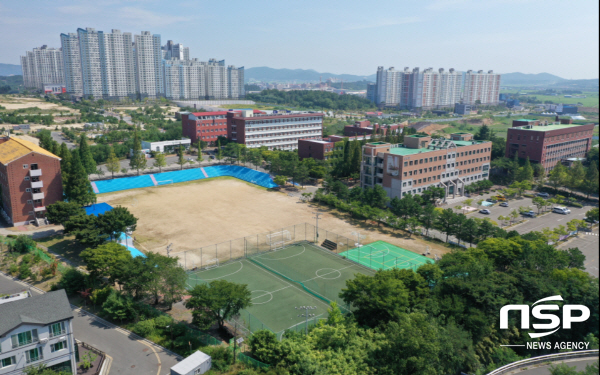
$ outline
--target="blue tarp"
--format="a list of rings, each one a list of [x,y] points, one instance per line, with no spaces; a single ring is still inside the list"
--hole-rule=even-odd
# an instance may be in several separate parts
[[[234,177],[267,188],[275,188],[277,186],[268,174],[244,167],[231,165],[221,166],[204,167],[205,172],[209,178],[228,176]],[[150,175],[142,175],[144,176],[126,177],[108,180],[96,181],[95,183],[99,193],[105,193],[146,187],[150,187],[155,185]],[[153,174],[159,186],[170,182],[176,183],[203,179],[206,178],[199,167],[192,169]]]
[[[113,207],[106,203],[97,203],[99,204],[94,204],[89,206],[83,207],[85,210],[87,215],[93,215],[98,216],[99,214],[103,214],[113,209]]]

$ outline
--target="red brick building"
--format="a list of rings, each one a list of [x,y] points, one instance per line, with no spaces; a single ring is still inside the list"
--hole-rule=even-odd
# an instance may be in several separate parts
[[[545,125],[530,125],[513,127],[508,129],[505,156],[512,159],[516,153],[519,158],[529,158],[531,162],[538,163],[542,165],[546,173],[550,172],[558,162],[566,159],[573,158],[585,157],[591,147],[594,124],[578,125],[556,123]]]
[[[342,151],[344,147],[338,144],[336,147],[336,143],[342,142],[347,138],[351,141],[359,141],[364,139],[369,140],[371,136],[359,136],[347,137],[336,135],[332,135],[321,139],[306,139],[298,141],[298,154],[301,159],[308,158],[312,158],[320,160],[329,160],[331,157],[334,150]]]
[[[346,126],[344,128],[344,136],[349,136],[368,135],[377,134],[381,128],[381,135],[386,135],[389,129],[394,135],[402,128],[403,128],[409,124],[407,122],[399,124],[381,125],[377,123],[373,124],[368,120],[361,121],[356,121],[355,124]]]
[[[380,184],[391,199],[395,197],[401,198],[407,194],[419,194],[433,187],[442,187],[446,193],[446,197],[450,196],[454,197],[464,194],[464,188],[472,183],[489,178],[492,142],[486,141],[433,139],[429,136],[423,135],[411,135],[404,138],[404,144],[394,145],[383,142],[366,143],[363,147],[363,158],[361,170],[361,187],[373,187]]]
[[[216,112],[205,112],[183,113],[181,114],[182,122],[182,130],[183,136],[189,138],[192,142],[194,144],[200,139],[206,142],[211,143],[216,142],[218,136],[227,137],[227,126],[226,111],[220,111]]]
[[[60,161],[59,157],[30,142],[16,138],[2,137],[0,141],[0,185],[1,191],[0,206],[0,214],[8,223],[16,226],[26,224],[44,224],[46,206],[61,200],[63,195]]]
[[[323,114],[319,113],[282,113],[264,114],[259,111],[243,110],[241,111],[231,111],[227,113],[227,136],[230,140],[235,141],[240,144],[244,144],[249,148],[254,148],[265,146],[271,149],[294,150],[298,148],[298,141],[302,139],[321,139],[322,135]]]

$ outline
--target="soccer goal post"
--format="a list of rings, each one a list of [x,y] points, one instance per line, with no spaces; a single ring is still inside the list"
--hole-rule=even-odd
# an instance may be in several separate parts
[[[283,245],[291,241],[292,237],[290,232],[286,230],[278,232],[275,232],[270,234],[266,236],[266,243],[272,247],[278,247]]]
[[[219,262],[218,258],[216,258],[208,260],[206,266],[203,268],[206,270],[207,270],[219,267]]]

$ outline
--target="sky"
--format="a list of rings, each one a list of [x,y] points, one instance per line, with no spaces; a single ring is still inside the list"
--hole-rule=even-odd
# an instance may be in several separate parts
[[[353,0],[267,0],[229,0],[225,1],[157,0],[0,0],[0,63],[20,64],[19,57],[27,51],[45,44],[51,47],[60,47],[59,33],[76,32],[77,28],[92,27],[109,33],[112,28],[135,34],[143,30],[161,35],[163,45],[168,39],[190,47],[190,55],[204,61],[210,58],[225,59],[227,64],[249,67],[269,66],[273,68],[306,69],[338,74],[372,75],[379,66],[401,68],[407,67],[486,70],[498,72],[549,73],[568,79],[598,78],[599,60],[599,0],[419,0],[381,0],[375,1]]]

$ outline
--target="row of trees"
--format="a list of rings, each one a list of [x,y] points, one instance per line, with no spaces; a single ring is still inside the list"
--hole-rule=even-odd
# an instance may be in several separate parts
[[[287,91],[281,91],[274,89],[267,89],[255,94],[247,94],[246,98],[258,102],[296,107],[313,109],[318,108],[328,110],[369,110],[375,108],[374,104],[365,98],[361,98],[355,95],[339,95],[334,93],[322,91],[303,91],[299,90]]]

